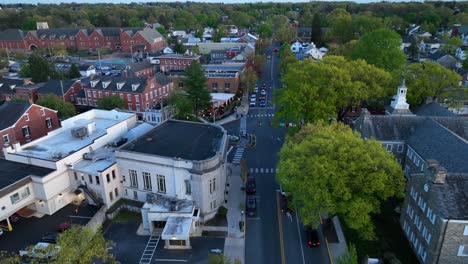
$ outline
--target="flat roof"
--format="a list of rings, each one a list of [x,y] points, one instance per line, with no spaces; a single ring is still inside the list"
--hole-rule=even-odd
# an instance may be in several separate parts
[[[192,224],[192,217],[172,216],[168,218],[162,233],[162,239],[166,240],[169,239],[185,239],[189,238],[190,229]]]
[[[24,146],[23,149],[13,154],[46,160],[57,161],[62,159],[81,149],[93,144],[95,140],[103,136],[107,135],[107,128],[111,127],[133,116],[132,114],[114,111],[90,110],[95,111],[90,114],[86,114],[87,112],[72,118],[66,120],[62,122],[63,127],[55,131],[50,135],[38,140],[32,142]],[[78,127],[85,126],[95,121],[95,131],[86,136],[79,138],[72,135],[71,130]]]
[[[3,159],[0,159],[0,190],[15,183],[26,177],[32,175],[40,177],[44,177],[54,171],[53,169],[45,168],[37,166],[20,163]]]
[[[128,151],[173,158],[179,158],[187,160],[204,160],[215,156],[216,152],[220,150],[224,131],[221,127],[208,124],[184,121],[168,120],[137,139],[124,145],[121,149],[123,151]]]

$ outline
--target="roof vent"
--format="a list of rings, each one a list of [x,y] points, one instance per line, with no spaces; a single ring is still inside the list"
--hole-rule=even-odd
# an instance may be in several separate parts
[[[81,138],[82,138],[88,134],[88,128],[83,126],[82,127],[78,127],[73,129],[71,129],[71,133],[74,137]]]

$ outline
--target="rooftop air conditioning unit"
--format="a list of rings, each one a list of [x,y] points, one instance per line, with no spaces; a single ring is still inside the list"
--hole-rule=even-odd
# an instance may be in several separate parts
[[[78,138],[82,138],[88,134],[88,128],[86,127],[78,127],[71,130],[72,137],[73,136]]]

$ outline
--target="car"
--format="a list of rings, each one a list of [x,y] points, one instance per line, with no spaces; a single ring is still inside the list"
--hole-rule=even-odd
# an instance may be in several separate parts
[[[267,87],[266,83],[265,82],[262,86],[262,89],[266,89]]]
[[[256,94],[254,92],[252,95],[251,93],[251,98],[256,98]]]
[[[266,95],[266,90],[261,90],[260,94],[262,95]]]
[[[320,243],[317,230],[312,228],[313,227],[306,227],[306,240],[309,247],[319,247],[320,245]]]
[[[9,217],[9,221],[12,222],[17,222],[20,218],[19,217],[16,213],[14,214]]]
[[[58,235],[55,233],[48,233],[42,237],[40,241],[40,242],[44,242],[49,243],[56,244],[57,242]]]
[[[276,48],[275,47],[274,52],[278,52],[279,50],[280,49]]]
[[[0,236],[3,235],[3,231],[4,233],[3,229],[0,228]]]
[[[246,186],[246,190],[247,194],[255,194],[256,192],[256,181],[254,177],[249,177],[247,180]]]
[[[256,98],[255,97],[251,97],[250,100],[250,102],[256,102]]]
[[[267,59],[271,59],[271,55],[269,55],[268,54]]]
[[[259,103],[259,106],[262,107],[266,107],[266,103],[265,100],[261,100]]]
[[[259,95],[259,100],[266,100],[266,95],[261,95],[260,97]]]
[[[247,216],[255,216],[256,212],[256,201],[255,197],[251,196],[247,196],[247,200],[246,207]]]
[[[255,101],[253,102],[251,101],[249,105],[252,107],[255,107],[256,106],[256,102]]]
[[[66,231],[67,230],[71,229],[71,223],[67,222],[64,222],[60,224],[57,229],[57,232],[62,233]]]
[[[253,91],[254,93],[258,93],[258,87],[255,87]]]

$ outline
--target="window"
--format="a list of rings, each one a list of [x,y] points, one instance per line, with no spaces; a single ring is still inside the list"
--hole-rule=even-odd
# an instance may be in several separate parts
[[[24,126],[23,128],[22,126],[22,132],[24,137],[29,137],[31,133],[30,132],[30,128],[28,126]]]
[[[10,197],[12,204],[16,204],[17,203],[21,200],[29,196],[30,196],[30,191],[29,187],[26,187],[26,188],[17,193],[14,194],[10,196]]]
[[[133,192],[133,196],[136,201],[138,199],[138,195],[137,191],[134,190]]]
[[[115,170],[112,170],[111,174],[112,172],[112,179],[116,179],[116,177]]]
[[[186,195],[191,195],[191,185],[190,180],[185,180],[185,183]]]
[[[101,98],[102,96],[102,92],[100,90],[98,93],[98,97]]]
[[[417,158],[415,158],[415,163],[416,167],[419,167],[420,160]]]
[[[399,153],[403,152],[404,146],[405,145],[399,144],[397,150],[398,154]]]
[[[110,182],[110,176],[108,172],[106,175],[107,184],[108,183]]]
[[[132,94],[127,94],[127,100],[130,101],[132,100],[131,95]]]
[[[41,108],[40,111],[41,116],[45,116],[45,109],[43,108]]]
[[[48,128],[52,128],[53,126],[53,124],[51,118],[47,118],[45,121],[46,127]]]
[[[215,209],[216,207],[216,200],[212,200],[214,201],[210,202],[210,207],[211,209]]]
[[[135,101],[138,102],[140,101],[139,95],[135,95]]]
[[[429,229],[428,229],[424,226],[422,234],[423,234],[424,239],[425,239],[427,244],[429,245],[431,239],[431,235],[429,231]]]
[[[409,159],[412,159],[412,155],[413,157],[412,153],[413,154],[411,150],[408,150],[408,155]]]
[[[210,181],[210,193],[214,193],[212,192],[216,191],[216,180],[215,178],[211,180]]]
[[[87,91],[87,95],[90,99],[92,96],[91,95],[91,91]]]
[[[99,176],[95,176],[97,186],[98,185],[100,185],[100,181]]]
[[[12,204],[13,204],[17,203],[20,199],[19,193],[16,193],[10,196],[10,197]]]
[[[424,169],[424,163],[421,162],[421,170],[423,173]]]
[[[143,180],[144,186],[143,188],[146,190],[152,190],[151,177],[150,173],[146,172],[142,172],[143,176]]]
[[[229,89],[230,87],[230,83],[226,83],[228,82],[224,83],[224,87],[225,89]]]
[[[77,104],[79,105],[83,104],[81,102],[81,98],[77,98]]]
[[[394,145],[390,144],[386,144],[386,150],[387,152],[391,152],[392,150],[392,146]]]
[[[212,87],[213,89],[218,88],[218,84],[216,83],[212,83]]]
[[[25,120],[28,121],[30,120],[29,115],[27,114],[23,115],[25,116]]]
[[[93,182],[92,175],[88,174],[89,181],[92,185]]]
[[[140,109],[140,104],[136,104],[136,111],[138,111],[139,113]]]
[[[9,143],[9,138],[8,134],[4,135],[3,134],[3,139],[4,143]]]
[[[133,109],[132,105],[130,102],[128,105],[128,108],[131,112]]]
[[[165,176],[161,175],[157,175],[158,192],[162,193],[166,193],[166,187],[165,180]]]
[[[119,95],[122,100],[124,99],[124,94],[120,93],[122,94]]]
[[[131,187],[138,188],[137,173],[135,170],[129,170],[130,184]]]
[[[464,228],[463,236],[464,234],[464,236],[468,236],[468,226],[467,224]]]
[[[457,256],[464,256],[464,257],[468,256],[468,245],[460,245],[459,248]]]
[[[111,192],[113,191],[109,192],[110,201],[113,201],[114,197],[113,196],[113,192]]]
[[[128,196],[128,190],[126,189],[124,189],[125,193],[125,196]]]
[[[76,172],[73,172],[75,181],[78,181],[78,176]]]
[[[114,191],[116,199],[119,195],[118,188],[115,188]]]
[[[95,91],[93,91],[93,97],[96,98],[97,96],[97,92]]]

